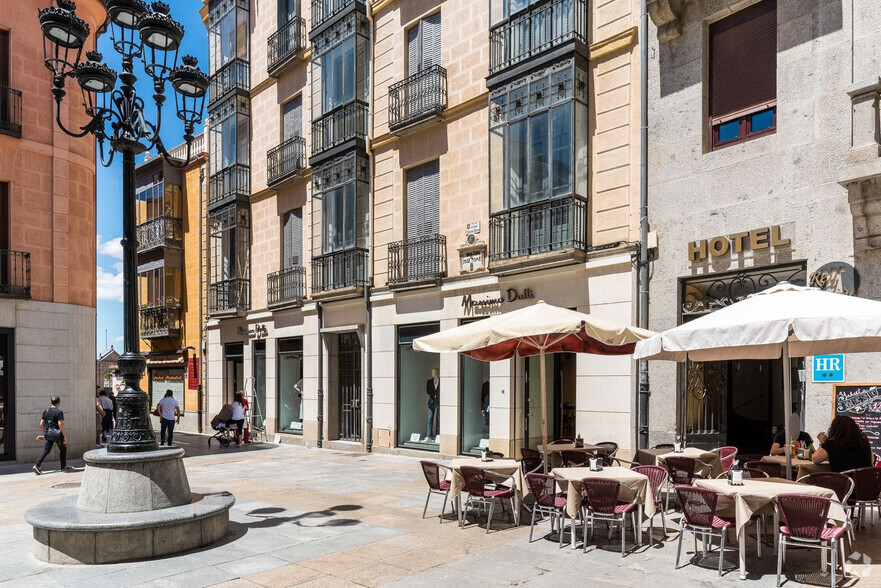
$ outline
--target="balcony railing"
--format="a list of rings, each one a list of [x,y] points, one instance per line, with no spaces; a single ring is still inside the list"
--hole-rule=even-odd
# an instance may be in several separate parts
[[[249,280],[243,279],[231,279],[209,284],[209,312],[214,313],[231,312],[248,310],[250,306],[249,287]]]
[[[267,58],[268,62],[267,71],[271,75],[283,66],[292,57],[306,48],[306,24],[303,18],[295,16],[268,38],[267,44],[268,54]]]
[[[301,266],[296,266],[276,272],[270,273],[267,277],[268,305],[273,306],[290,303],[300,302],[305,299],[305,268]]]
[[[312,155],[314,156],[326,150],[336,146],[356,137],[366,137],[367,133],[368,109],[367,105],[359,102],[355,102],[340,107],[326,114],[312,123]]]
[[[22,130],[22,93],[18,90],[8,87],[0,86],[0,133],[16,136],[20,138]]]
[[[305,140],[301,137],[294,137],[267,152],[267,182],[271,187],[303,171],[306,167],[305,150]]]
[[[580,197],[571,196],[563,198],[546,201],[491,215],[490,222],[490,261],[498,261],[564,249],[572,249],[585,250],[587,246],[587,201]]]
[[[389,258],[388,263],[388,283],[392,285],[430,280],[437,280],[446,276],[447,270],[446,239],[444,235],[435,234],[430,236],[390,243],[388,247]]]
[[[316,28],[329,19],[343,10],[349,5],[353,4],[355,0],[312,0],[312,29]]]
[[[543,2],[533,3],[524,10],[490,28],[490,71],[491,75],[565,42],[576,39],[586,44],[588,39],[588,0],[547,0]]]
[[[368,252],[363,249],[351,249],[320,256],[312,259],[312,293],[317,293],[363,285],[367,284],[367,270]]]
[[[243,60],[236,58],[227,63],[211,76],[209,90],[209,104],[213,104],[218,100],[231,91],[238,90],[248,91],[250,87],[249,63]]]
[[[31,298],[31,276],[30,253],[0,249],[0,297],[19,298]]]
[[[165,216],[161,216],[150,220],[137,226],[138,251],[141,252],[150,250],[159,247],[171,247],[178,248],[182,247],[182,220],[178,218],[174,218]]]
[[[142,307],[139,312],[140,316],[140,337],[144,339],[167,338],[175,338],[181,336],[181,331],[180,308],[162,305],[149,307]]]
[[[232,196],[238,196],[249,197],[250,189],[250,170],[249,166],[242,164],[234,164],[212,175],[209,180],[209,204],[213,204]]]
[[[190,149],[191,157],[195,158],[196,157],[207,152],[206,146],[205,133],[203,132],[196,136],[193,141]],[[187,147],[186,142],[169,150],[171,156],[181,160],[186,160],[187,156]]]
[[[439,65],[434,65],[389,87],[389,129],[395,130],[439,114],[447,108],[447,74],[446,69]]]

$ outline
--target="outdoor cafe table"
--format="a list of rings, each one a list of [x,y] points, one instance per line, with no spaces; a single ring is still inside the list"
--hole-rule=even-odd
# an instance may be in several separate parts
[[[483,469],[502,478],[509,476],[513,479],[513,484],[515,503],[515,524],[519,524],[519,505],[523,495],[525,484],[519,460],[500,458],[485,462],[478,458],[461,457],[452,459],[449,466],[452,472],[450,495],[451,502],[455,500],[461,517],[463,513],[460,493],[465,490],[465,482],[461,472],[461,466],[469,466]]]
[[[601,478],[614,480],[620,482],[619,500],[628,502],[633,500],[635,495],[638,511],[638,525],[637,544],[641,546],[642,526],[642,517],[643,511],[649,518],[655,514],[655,504],[648,477],[630,469],[622,467],[605,467],[599,471],[593,471],[588,467],[574,467],[572,468],[556,468],[551,472],[557,480],[565,481],[568,485],[567,490],[567,514],[573,521],[578,516],[581,506],[581,481],[586,478]],[[573,548],[575,543],[575,533],[571,532],[571,541]]]
[[[746,479],[741,486],[729,485],[727,479],[696,480],[694,486],[713,490],[734,501],[735,526],[739,544],[740,579],[746,579],[745,555],[746,551],[746,527],[752,516],[762,514],[774,514],[773,501],[778,495],[792,493],[826,497],[831,499],[828,519],[842,525],[847,520],[846,514],[835,493],[829,489],[786,480],[781,478],[767,478],[763,479]],[[775,514],[775,526],[773,532],[776,538],[778,521]]]
[[[546,452],[544,446],[540,445],[536,448],[543,456],[546,463],[548,459],[548,454],[550,454],[550,464],[546,464],[548,468],[558,467],[561,463],[555,463],[554,456],[560,454],[565,451],[579,452],[593,454],[606,454],[606,449],[602,447],[593,445],[585,444],[579,448],[573,443],[560,443],[558,444],[548,444],[548,451]]]
[[[697,472],[702,474],[710,478],[714,478],[722,473],[722,466],[718,453],[705,451],[698,448],[690,447],[686,447],[680,453],[676,453],[669,449],[657,450],[639,450],[644,451],[658,452],[654,454],[654,463],[644,465],[657,465],[663,467],[665,466],[665,461],[667,457],[690,457],[704,462],[706,466],[698,464]],[[642,460],[636,459],[638,463],[642,464]],[[710,471],[707,471],[707,465]]]
[[[794,457],[791,459],[792,467],[797,469],[797,473],[796,480],[813,473],[826,472],[830,472],[831,468],[827,460],[818,465],[811,461]],[[785,466],[786,462],[786,455],[777,455],[775,456],[762,456],[761,461],[781,464]]]

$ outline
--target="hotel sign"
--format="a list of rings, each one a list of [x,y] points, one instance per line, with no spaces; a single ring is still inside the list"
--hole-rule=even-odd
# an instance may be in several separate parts
[[[690,242],[688,246],[688,253],[689,261],[706,261],[709,257],[716,258],[723,257],[732,253],[738,254],[750,250],[756,251],[790,245],[791,241],[782,237],[780,225],[746,231]]]
[[[859,285],[859,275],[853,266],[845,262],[832,262],[824,265],[809,275],[809,286],[816,287],[826,291],[848,295],[856,295]]]

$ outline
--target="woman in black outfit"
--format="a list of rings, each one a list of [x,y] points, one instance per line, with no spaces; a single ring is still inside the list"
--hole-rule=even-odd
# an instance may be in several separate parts
[[[813,454],[813,462],[819,464],[828,459],[831,470],[835,472],[841,472],[858,468],[873,466],[873,457],[869,441],[854,420],[847,416],[838,416],[831,422],[828,435],[822,432],[817,435],[822,446]]]

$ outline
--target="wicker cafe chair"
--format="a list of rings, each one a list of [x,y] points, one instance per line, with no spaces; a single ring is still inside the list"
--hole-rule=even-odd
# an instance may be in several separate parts
[[[622,502],[618,500],[621,483],[616,480],[601,478],[584,478],[582,482],[582,504],[584,525],[583,552],[587,551],[588,537],[588,525],[590,529],[590,537],[593,537],[595,520],[602,520],[608,524],[610,538],[613,525],[621,525],[621,554],[623,558],[626,554],[626,537],[627,517],[629,513],[635,541],[636,535],[636,496],[631,502]]]
[[[620,446],[617,443],[609,441],[604,441],[594,444],[597,446],[602,448],[609,457],[615,457],[616,454]]]
[[[460,471],[465,481],[465,489],[468,494],[468,498],[463,509],[463,527],[468,508],[477,509],[484,506],[488,506],[486,532],[489,533],[495,502],[499,502],[503,511],[505,511],[504,500],[509,498],[512,510],[514,514],[514,492],[512,488],[490,489],[486,487],[487,483],[486,471],[482,468],[469,466],[461,466]]]
[[[758,460],[745,462],[745,467],[761,470],[768,474],[768,477],[786,478],[786,468],[784,464],[782,464],[771,462],[766,462]]]
[[[521,448],[520,450],[521,458],[524,459],[529,458],[542,459],[542,454],[538,450],[527,448]]]
[[[523,457],[520,462],[522,471],[523,471],[524,475],[531,473],[537,473],[543,471],[543,460],[539,457]]]
[[[830,552],[831,556],[831,587],[835,588],[837,576],[836,572],[838,539],[846,532],[844,527],[829,526],[827,520],[831,499],[825,497],[795,494],[782,494],[776,497],[775,503],[783,523],[779,530],[779,539],[777,577],[777,586],[781,586],[781,576],[787,545],[814,548]],[[842,568],[844,563],[844,554],[842,553]]]
[[[589,457],[587,453],[576,451],[562,451],[561,454],[562,467],[582,467],[586,464]]]
[[[719,564],[718,573],[722,575],[726,537],[726,531],[733,521],[716,516],[716,509],[718,494],[712,490],[688,486],[676,486],[675,491],[683,513],[680,523],[680,532],[677,549],[676,561],[674,569],[678,569],[680,558],[684,531],[690,531],[694,538],[694,549],[697,554],[697,536],[701,535],[702,539],[711,543],[713,538],[720,538]]]
[[[707,477],[697,471],[699,466],[704,466],[710,469],[705,463],[697,459],[691,457],[677,456],[669,456],[664,459],[666,469],[668,474],[668,486],[665,506],[665,510],[669,510],[669,501],[671,493],[670,486],[691,486],[696,479],[702,479]]]
[[[881,468],[875,467],[866,467],[846,471],[841,474],[850,474],[854,483],[854,490],[848,501],[851,512],[858,511],[857,526],[864,528],[864,515],[867,510],[871,513],[871,523],[874,527],[875,508],[881,517]]]
[[[450,469],[436,462],[425,460],[421,460],[420,462],[424,476],[429,487],[429,490],[426,499],[422,517],[424,519],[431,496],[434,494],[440,495],[444,497],[442,511],[439,517],[439,522],[442,523],[451,486],[450,482],[446,481],[447,473]],[[451,502],[451,508],[454,508]]]
[[[562,548],[563,533],[567,516],[567,499],[564,492],[557,492],[557,481],[552,475],[540,473],[527,473],[526,478],[527,487],[536,499],[532,509],[529,542],[533,541],[533,532],[536,520],[536,514],[549,515],[551,524],[551,533],[555,528],[555,521],[559,520],[559,543]]]
[[[667,482],[668,476],[667,471],[663,467],[651,465],[641,465],[632,468],[633,471],[644,475],[648,477],[650,486],[651,494],[655,502],[657,508],[655,515],[660,511],[664,535],[666,538],[666,529],[665,512],[663,508],[663,502],[660,496],[660,492]],[[653,543],[653,516],[649,519],[650,523],[649,533],[650,543]]]
[[[723,472],[729,471],[735,462],[738,451],[738,447],[728,446],[723,446],[713,452],[718,453]]]
[[[847,475],[841,473],[831,472],[815,472],[799,478],[796,482],[801,482],[820,487],[826,488],[834,491],[840,503],[848,510],[848,501],[855,488],[855,484],[853,479]],[[853,530],[853,526],[849,518],[845,525],[848,532],[848,536],[852,544],[854,539]]]

